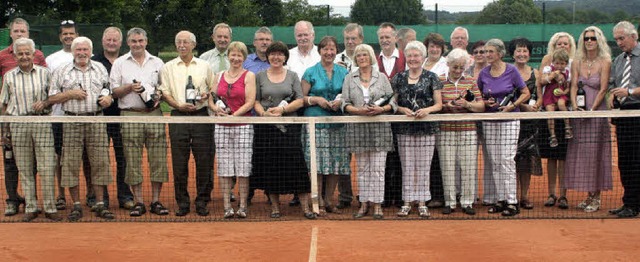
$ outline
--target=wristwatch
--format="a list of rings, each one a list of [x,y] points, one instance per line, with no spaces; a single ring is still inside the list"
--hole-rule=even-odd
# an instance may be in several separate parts
[[[630,88],[628,88],[628,92],[629,96],[632,96],[633,94],[633,90]]]

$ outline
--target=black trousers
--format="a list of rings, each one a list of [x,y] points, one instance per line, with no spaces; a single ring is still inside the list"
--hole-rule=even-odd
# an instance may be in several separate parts
[[[640,131],[640,118],[636,117],[631,118],[620,118],[616,119],[616,130],[618,145],[618,163],[621,182],[624,188],[624,193],[622,199],[624,205],[634,208],[640,208]]]
[[[385,170],[384,202],[391,204],[393,202],[398,203],[402,202],[402,168],[398,150],[397,138],[394,132],[393,139],[394,151],[387,154]]]

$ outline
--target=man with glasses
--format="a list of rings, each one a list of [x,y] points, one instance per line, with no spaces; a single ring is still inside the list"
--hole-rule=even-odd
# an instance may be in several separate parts
[[[213,32],[211,36],[213,41],[215,45],[215,48],[206,52],[202,54],[199,58],[206,61],[210,64],[213,73],[217,73],[225,70],[229,68],[229,60],[227,54],[227,48],[232,39],[232,29],[228,24],[224,23],[219,23],[214,26]]]
[[[270,66],[267,60],[266,53],[267,48],[272,42],[272,34],[271,30],[267,27],[261,27],[255,32],[253,44],[255,48],[255,53],[249,55],[243,64],[243,68],[244,68],[256,74],[261,71],[268,69]]]
[[[466,28],[462,27],[456,27],[452,32],[450,36],[450,43],[452,47],[452,50],[456,48],[461,48],[459,49],[467,50],[467,49],[469,38],[468,30]]]
[[[362,26],[356,23],[348,23],[343,30],[343,37],[345,49],[344,51],[336,55],[334,62],[346,68],[350,72],[357,71],[358,67],[354,65],[354,51],[356,46],[363,43],[364,38]]]
[[[6,200],[5,216],[11,216],[16,215],[20,204],[25,204],[25,199],[20,196],[17,191],[19,176],[15,158],[11,155],[7,155],[3,150],[3,157],[5,177],[5,185],[8,197]],[[0,51],[0,77],[4,78],[4,74],[18,66],[18,59],[15,57],[13,45],[10,46]],[[9,25],[9,35],[14,43],[21,38],[29,38],[29,25],[27,21],[21,18],[15,18]],[[34,64],[46,67],[46,62],[43,54],[40,50],[36,50],[32,55]],[[12,142],[6,139],[5,143],[9,144]],[[9,136],[8,132],[3,134],[3,136]]]

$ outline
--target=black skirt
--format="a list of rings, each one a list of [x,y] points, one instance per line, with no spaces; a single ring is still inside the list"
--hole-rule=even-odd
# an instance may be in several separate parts
[[[555,129],[556,137],[558,141],[558,146],[553,148],[552,149],[549,144],[549,140],[550,134],[546,119],[543,125],[539,128],[538,145],[540,150],[540,154],[541,158],[560,160],[565,160],[567,151],[568,141],[564,138],[565,130],[564,119],[555,119]]]

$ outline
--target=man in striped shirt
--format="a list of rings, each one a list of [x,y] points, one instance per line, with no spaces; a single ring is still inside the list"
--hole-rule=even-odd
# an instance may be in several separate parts
[[[110,106],[113,101],[108,88],[108,74],[106,68],[100,63],[90,59],[93,48],[92,41],[85,37],[79,37],[73,40],[71,48],[75,61],[60,67],[53,72],[49,94],[49,103],[54,104],[61,104],[65,115],[74,116],[102,116],[102,108]],[[92,185],[96,195],[96,207],[91,209],[96,212],[98,216],[107,219],[112,219],[116,216],[104,206],[103,197],[104,186],[108,186],[111,181],[109,153],[109,144],[105,123],[91,123],[83,122],[79,123],[63,123],[62,172],[61,186],[68,187],[73,201],[73,209],[69,216],[69,221],[78,221],[82,216],[82,210],[79,197],[78,177],[82,160],[82,148],[86,145],[91,168]],[[105,88],[108,94],[102,94]]]
[[[50,123],[42,123],[16,122],[10,124],[10,130],[5,130],[4,134],[12,134],[14,152],[26,201],[24,222],[28,222],[36,218],[38,214],[37,209],[36,191],[34,172],[34,153],[38,163],[37,168],[40,176],[44,201],[45,217],[55,221],[60,221],[54,202],[55,189],[54,182],[54,163],[53,136]],[[50,73],[47,68],[33,64],[35,51],[35,44],[31,39],[21,38],[14,41],[13,46],[13,52],[19,66],[7,72],[4,76],[0,100],[3,105],[2,110],[3,114],[14,116],[23,116],[44,115],[48,114],[47,97]]]

